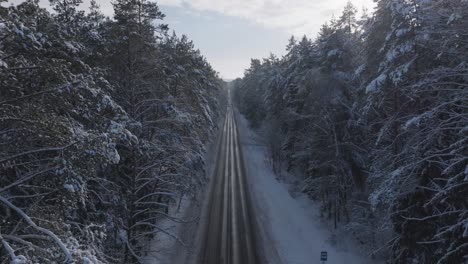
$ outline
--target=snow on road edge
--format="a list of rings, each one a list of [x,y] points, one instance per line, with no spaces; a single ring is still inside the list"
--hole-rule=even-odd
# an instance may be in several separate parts
[[[195,220],[184,223],[179,223],[167,218],[159,222],[158,225],[161,229],[165,230],[168,234],[161,232],[157,234],[155,238],[149,242],[148,249],[148,255],[141,260],[141,263],[146,264],[161,264],[178,263],[182,264],[184,261],[179,259],[181,254],[186,254],[190,247],[187,248],[175,239],[173,235],[188,245],[191,242],[186,240],[186,233],[193,229],[197,224]],[[173,217],[184,220],[190,219],[194,214],[198,213],[190,197],[183,197],[180,203],[180,207],[174,206],[169,209],[176,211],[170,215]],[[174,253],[179,250],[179,257]]]
[[[361,256],[355,247],[347,243],[350,239],[344,239],[346,243],[339,243],[339,249],[332,245],[332,235],[321,221],[318,208],[304,195],[299,195],[296,199],[291,196],[286,186],[277,180],[266,160],[265,147],[255,140],[255,133],[248,127],[247,122],[242,115],[238,114],[238,126],[240,134],[247,176],[247,180],[250,186],[252,203],[255,209],[259,238],[262,243],[262,250],[269,264],[305,264],[320,263],[320,251],[328,251],[328,259],[327,264],[363,264],[376,262]]]
[[[165,230],[169,233],[177,237],[185,243],[185,246],[172,237],[160,232],[156,238],[149,242],[149,251],[147,256],[141,260],[141,264],[188,264],[194,263],[199,243],[200,233],[199,226],[201,222],[205,221],[204,216],[202,215],[205,205],[205,195],[209,185],[199,193],[196,201],[191,197],[184,196],[181,201],[179,208],[173,206],[169,209],[175,213],[170,216],[184,220],[195,220],[184,223],[177,223],[169,219],[164,219],[158,223],[159,227]],[[211,179],[216,164],[217,150],[221,135],[224,118],[221,119],[218,124],[218,130],[214,135],[211,142],[207,145],[204,157],[205,163],[205,169],[207,177]]]

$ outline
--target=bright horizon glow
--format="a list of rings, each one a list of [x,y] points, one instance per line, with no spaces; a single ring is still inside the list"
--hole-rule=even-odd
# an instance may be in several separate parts
[[[333,16],[339,17],[348,0],[162,0],[156,1],[166,16],[165,21],[179,36],[183,34],[188,36],[207,59],[216,71],[220,72],[220,76],[224,79],[233,79],[243,76],[244,70],[250,66],[250,59],[255,58],[260,59],[266,57],[271,53],[280,56],[284,55],[285,47],[290,36],[294,35],[299,38],[305,34],[310,38],[314,39],[322,24],[329,21]],[[359,11],[365,6],[371,13],[374,6],[373,0],[351,0]],[[110,0],[97,0],[104,14],[112,17],[113,11]],[[20,0],[10,0],[2,5],[17,4],[24,1]],[[83,9],[87,8],[90,0],[84,0]],[[41,0],[42,6],[48,6],[48,0]]]

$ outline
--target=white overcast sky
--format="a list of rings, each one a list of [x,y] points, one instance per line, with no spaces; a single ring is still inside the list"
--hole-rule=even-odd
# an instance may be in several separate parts
[[[288,39],[292,35],[301,36],[305,34],[314,38],[321,25],[334,15],[338,17],[348,0],[161,0],[156,1],[167,16],[166,23],[179,34],[184,34],[194,41],[195,45],[206,56],[208,60],[223,78],[230,79],[243,76],[244,70],[249,67],[251,58],[262,58],[268,56],[270,52],[280,55],[284,54],[284,50]],[[372,0],[350,0],[360,10],[365,7],[372,11],[374,5]],[[106,15],[112,15],[112,7],[109,0],[97,0]],[[9,0],[8,3],[18,3],[22,0]],[[47,0],[40,0],[47,5]],[[86,6],[89,0],[84,0]]]

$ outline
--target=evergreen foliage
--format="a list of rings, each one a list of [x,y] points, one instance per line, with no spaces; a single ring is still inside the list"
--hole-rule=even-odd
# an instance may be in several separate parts
[[[320,201],[323,216],[331,221],[335,227],[350,233],[374,255],[381,255],[391,263],[466,263],[468,254],[468,170],[468,74],[467,70],[468,52],[468,1],[457,0],[377,0],[375,12],[370,16],[356,17],[356,9],[349,3],[339,18],[323,25],[315,42],[304,37],[299,43],[292,37],[287,48],[287,53],[281,60],[275,57],[253,61],[244,78],[236,80],[236,101],[253,127],[265,128],[280,150],[278,162],[285,160],[288,170],[304,175],[303,190],[313,199]]]
[[[55,13],[50,13],[39,6],[37,0],[29,0],[15,7],[0,7],[0,243],[0,263],[135,263],[150,250],[145,246],[149,240],[167,231],[158,227],[158,222],[164,218],[173,219],[168,208],[176,205],[182,196],[194,196],[205,185],[204,158],[205,146],[215,131],[222,112],[223,84],[206,60],[187,38],[167,35],[168,27],[160,21],[165,17],[154,2],[143,0],[118,0],[114,2],[115,16],[113,20],[102,15],[96,1],[92,1],[90,12],[79,11],[80,0],[50,0]]]

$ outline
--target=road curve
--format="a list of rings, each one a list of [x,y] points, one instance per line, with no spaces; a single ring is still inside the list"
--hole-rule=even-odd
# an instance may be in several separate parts
[[[202,224],[201,244],[197,259],[197,263],[202,264],[256,264],[260,263],[257,252],[255,234],[255,222],[252,217],[252,212],[247,184],[246,185],[245,173],[241,148],[239,142],[239,138],[236,119],[233,109],[229,105],[224,122],[221,138],[218,148],[216,165],[213,176],[206,209],[207,213],[206,222]]]

